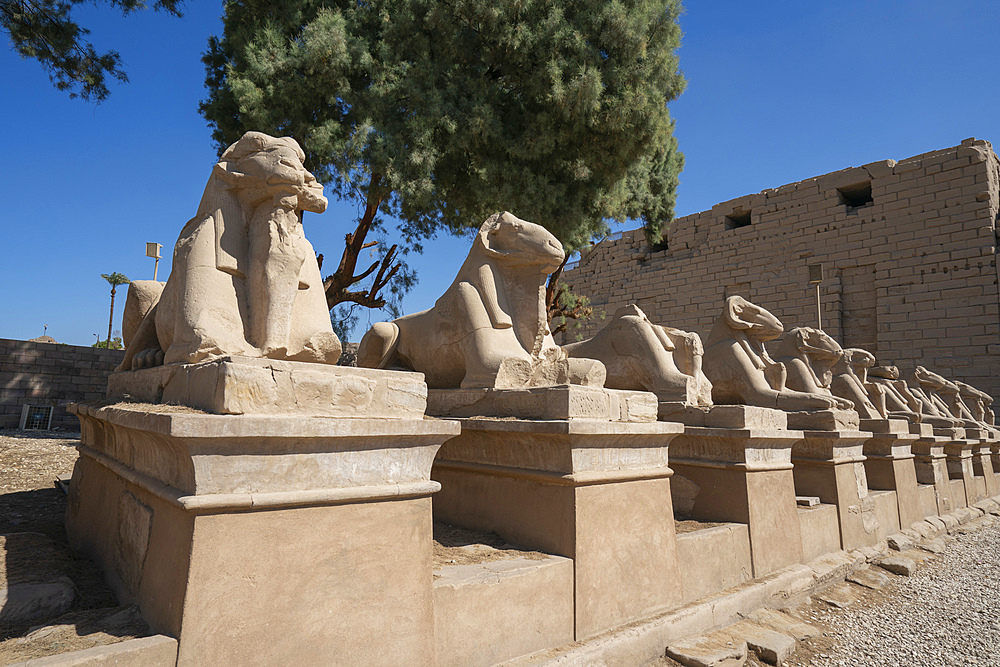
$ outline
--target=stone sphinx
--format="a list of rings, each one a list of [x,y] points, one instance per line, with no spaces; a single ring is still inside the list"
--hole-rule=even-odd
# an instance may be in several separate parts
[[[993,398],[988,394],[966,383],[959,381],[955,381],[964,402],[968,407],[974,419],[980,423],[992,428],[995,424],[995,415],[990,407],[993,402]]]
[[[570,357],[581,357],[600,360],[607,368],[606,387],[616,389],[643,390],[655,393],[660,401],[671,401],[706,407],[712,405],[712,386],[702,369],[704,350],[700,337],[696,334],[652,323],[636,305],[629,305],[618,309],[610,323],[590,339],[562,347]]]
[[[830,383],[830,389],[834,395],[851,401],[854,405],[854,409],[861,419],[886,419],[887,415],[885,389],[876,385],[870,385],[867,376],[868,371],[875,363],[875,356],[865,350],[857,348],[847,348],[832,369],[833,377]]]
[[[912,423],[921,423],[923,419],[923,401],[911,391],[907,384],[901,379],[898,367],[890,365],[872,366],[868,373],[868,383],[871,393],[878,392],[884,401],[887,418],[906,419]]]
[[[958,396],[958,388],[946,379],[922,366],[917,366],[913,371],[910,391],[922,400],[923,421],[931,423],[937,427],[951,428],[964,426],[964,419],[952,413],[952,409],[944,399],[941,394]]]
[[[214,167],[195,216],[183,228],[174,249],[172,271],[158,298],[148,297],[154,303],[131,336],[120,370],[135,370],[163,364],[190,364],[227,356],[237,356],[336,364],[342,347],[332,329],[315,252],[302,232],[301,215],[302,211],[323,212],[327,204],[321,184],[303,167],[304,153],[292,138],[274,138],[260,132],[249,132],[227,149]]]
[[[399,367],[424,373],[429,388],[491,388],[504,389],[573,384],[602,387],[606,372],[597,360],[571,358],[555,343],[548,327],[544,296],[546,278],[563,263],[564,253],[560,242],[540,225],[518,219],[506,211],[492,216],[482,224],[472,247],[455,280],[431,309],[374,325],[363,337],[358,352],[358,366],[373,368]]]
[[[832,395],[827,388],[826,393],[793,388],[787,384],[790,377],[801,386],[810,386],[805,380],[815,374],[808,356],[804,360],[802,355],[807,353],[797,349],[791,356],[796,360],[790,371],[783,362],[772,360],[763,343],[778,338],[785,331],[780,321],[768,311],[738,296],[731,296],[726,299],[722,313],[716,321],[708,337],[703,364],[705,374],[712,384],[712,399],[717,404],[743,404],[792,411],[823,410],[851,407],[850,402]]]

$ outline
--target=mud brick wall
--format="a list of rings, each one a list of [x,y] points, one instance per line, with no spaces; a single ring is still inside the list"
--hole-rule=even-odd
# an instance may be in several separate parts
[[[815,287],[809,284],[809,264],[822,263],[825,276],[821,285],[822,327],[845,347],[863,347],[875,353],[880,363],[896,363],[904,374],[922,364],[949,378],[962,379],[1000,399],[1000,300],[997,281],[998,159],[988,142],[969,139],[958,146],[897,161],[887,160],[847,169],[721,203],[706,211],[677,219],[665,234],[666,250],[652,251],[639,230],[624,233],[620,239],[607,240],[583,252],[577,267],[565,273],[565,280],[610,318],[618,307],[636,302],[652,321],[707,335],[727,295],[739,294],[772,311],[787,327],[816,326]],[[604,324],[596,318],[563,338],[565,342],[595,332]]]
[[[111,350],[60,344],[0,339],[0,427],[17,428],[24,404],[57,406],[52,416],[52,427],[79,430],[79,423],[76,417],[66,412],[65,407],[70,402],[101,399],[105,397],[108,376],[124,357],[123,350]]]

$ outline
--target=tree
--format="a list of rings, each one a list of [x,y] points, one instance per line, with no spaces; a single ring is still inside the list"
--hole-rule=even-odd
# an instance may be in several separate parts
[[[128,80],[119,54],[114,49],[101,54],[84,38],[90,32],[76,23],[71,16],[72,8],[85,0],[0,0],[0,28],[9,34],[14,50],[23,57],[36,59],[49,74],[50,79],[58,90],[69,90],[71,97],[79,96],[88,100],[102,101],[108,97],[107,76],[124,83]],[[146,7],[146,0],[102,0],[126,15]],[[155,0],[154,9],[166,11],[180,17],[179,7],[184,0]]]
[[[107,281],[111,286],[111,300],[108,335],[107,342],[105,347],[110,349],[112,344],[112,331],[114,304],[117,286],[124,284],[129,284],[131,281],[123,274],[116,272],[109,274],[101,274],[101,277]]]
[[[357,272],[358,256],[387,216],[399,219],[403,242],[412,248],[441,228],[456,232],[477,226],[494,211],[506,209],[549,228],[571,252],[608,229],[607,220],[641,219],[651,240],[658,240],[663,225],[671,220],[682,156],[678,151],[667,106],[685,87],[677,62],[679,0],[243,0],[226,2],[223,37],[211,37],[206,57],[208,97],[200,106],[220,151],[250,129],[295,137],[307,152],[306,166],[339,198],[355,201],[360,213],[336,271],[325,280],[329,307],[346,301],[378,306],[380,289],[394,280],[395,245],[364,271]],[[365,290],[350,289],[374,273],[374,283]]]

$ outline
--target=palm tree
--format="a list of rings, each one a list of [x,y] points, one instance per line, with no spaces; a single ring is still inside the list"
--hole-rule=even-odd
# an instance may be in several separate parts
[[[123,274],[115,272],[110,274],[101,274],[101,277],[107,281],[112,286],[111,291],[111,307],[109,321],[109,326],[107,344],[107,349],[111,349],[112,325],[113,321],[114,303],[116,291],[116,287],[123,284],[129,284],[131,281]]]

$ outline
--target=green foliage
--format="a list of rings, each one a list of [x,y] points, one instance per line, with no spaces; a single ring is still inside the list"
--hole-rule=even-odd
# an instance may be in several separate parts
[[[120,335],[115,335],[110,342],[110,349],[125,349]],[[98,341],[90,346],[93,348],[109,349],[109,343],[106,341]]]
[[[101,278],[105,279],[112,287],[113,291],[118,286],[125,284],[129,284],[131,281],[123,274],[116,272],[109,274],[101,274]]]
[[[118,53],[114,50],[98,53],[93,45],[83,38],[90,32],[76,23],[71,16],[73,7],[84,0],[0,0],[0,29],[9,34],[14,50],[23,57],[36,59],[48,72],[50,79],[58,90],[69,90],[71,98],[79,96],[88,100],[102,101],[108,97],[107,76],[124,83],[128,80]],[[107,4],[118,9],[125,15],[146,7],[146,0],[103,0]],[[156,0],[154,7],[180,17],[179,7],[184,0]]]
[[[553,335],[569,330],[577,330],[582,328],[582,323],[596,316],[589,297],[573,292],[572,286],[562,283],[558,283],[552,302],[548,308],[550,330]],[[596,314],[602,321],[605,317],[604,310]],[[582,334],[576,333],[575,340],[582,340]]]
[[[506,209],[549,228],[571,251],[607,230],[607,220],[641,219],[654,240],[672,217],[678,174],[683,164],[666,104],[681,93],[685,84],[677,62],[680,0],[232,0],[225,4],[224,35],[210,38],[206,58],[208,98],[199,107],[211,126],[220,152],[249,129],[295,137],[307,153],[307,167],[341,199],[377,202],[381,214],[400,218],[408,244],[444,228],[455,232],[478,225],[493,212]]]

